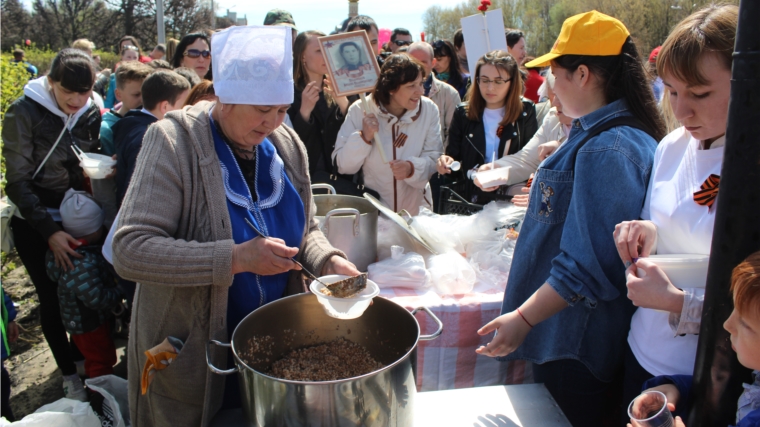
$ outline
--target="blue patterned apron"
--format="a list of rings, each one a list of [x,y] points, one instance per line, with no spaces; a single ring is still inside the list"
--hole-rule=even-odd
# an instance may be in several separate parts
[[[255,147],[256,171],[256,184],[254,190],[249,188],[230,147],[224,141],[211,117],[211,126],[215,149],[219,159],[225,190],[234,243],[240,244],[258,237],[255,231],[245,222],[246,218],[267,236],[280,238],[290,247],[300,247],[305,223],[304,205],[297,191],[285,173],[284,163],[277,153],[273,144],[267,139]],[[229,289],[227,314],[228,334],[230,339],[235,328],[243,318],[259,307],[283,297],[290,273],[286,272],[271,276],[263,276],[252,273],[239,273],[234,276],[232,285]],[[226,376],[224,407],[239,407],[240,403],[237,376]],[[255,191],[256,202],[251,195],[251,191]],[[231,354],[227,365],[232,366]]]

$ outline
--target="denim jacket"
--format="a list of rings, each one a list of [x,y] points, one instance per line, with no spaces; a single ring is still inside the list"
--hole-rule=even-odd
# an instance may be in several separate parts
[[[603,381],[611,381],[622,362],[627,334],[634,307],[626,296],[625,269],[617,253],[612,236],[615,225],[623,221],[638,219],[643,206],[657,142],[643,131],[623,126],[611,128],[591,139],[579,150],[579,144],[594,127],[619,116],[631,115],[624,100],[618,100],[574,121],[570,136],[560,149],[540,164],[532,185],[529,205],[516,247],[501,313],[512,312],[545,283],[549,283],[570,306],[532,329],[521,346],[505,360],[526,359],[538,364],[561,359],[574,359],[583,362],[594,376]]]

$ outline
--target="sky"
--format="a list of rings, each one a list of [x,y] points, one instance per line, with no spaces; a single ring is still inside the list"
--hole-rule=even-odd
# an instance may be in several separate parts
[[[267,12],[275,7],[287,10],[292,14],[297,27],[299,31],[312,30],[318,30],[328,34],[348,16],[348,0],[288,0],[277,2],[270,2],[258,0],[215,0],[218,15],[226,15],[226,9],[238,13],[238,18],[247,15],[249,25],[262,25]],[[452,7],[463,0],[426,0],[422,1],[404,0],[359,0],[359,14],[368,15],[378,23],[379,27],[393,29],[399,27],[408,29],[412,34],[415,41],[420,40],[420,33],[423,29],[422,15],[427,8],[433,5],[444,7]]]

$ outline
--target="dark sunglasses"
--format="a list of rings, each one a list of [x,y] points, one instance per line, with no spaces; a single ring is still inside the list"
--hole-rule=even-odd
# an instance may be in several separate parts
[[[203,58],[207,58],[211,57],[211,51],[209,50],[205,50],[201,51],[196,49],[187,49],[189,50],[185,51],[183,55],[192,58],[198,58],[202,56]]]
[[[405,46],[410,45],[413,43],[412,41],[396,40],[392,42],[394,43],[398,46]]]

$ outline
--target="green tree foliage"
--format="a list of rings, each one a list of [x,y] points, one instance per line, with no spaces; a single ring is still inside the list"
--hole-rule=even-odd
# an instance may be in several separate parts
[[[712,0],[493,0],[490,9],[501,8],[506,28],[521,28],[526,34],[526,43],[530,55],[538,56],[549,51],[560,31],[565,19],[576,14],[592,10],[597,10],[620,19],[627,27],[642,53],[648,54],[654,47],[661,45],[674,25],[690,14],[712,2]],[[432,5],[423,15],[424,28],[431,40],[442,39],[451,39],[455,31],[460,27],[459,20],[463,17],[478,13],[479,0],[466,0],[450,9]],[[728,0],[728,3],[738,4],[739,0]]]
[[[11,103],[22,95],[24,86],[28,81],[30,76],[25,67],[21,64],[12,62],[13,56],[4,53],[0,59],[0,133],[1,131],[5,113]],[[0,157],[0,186],[4,189],[5,181],[5,173],[6,167],[4,157]],[[0,138],[0,153],[2,149],[2,141]]]

